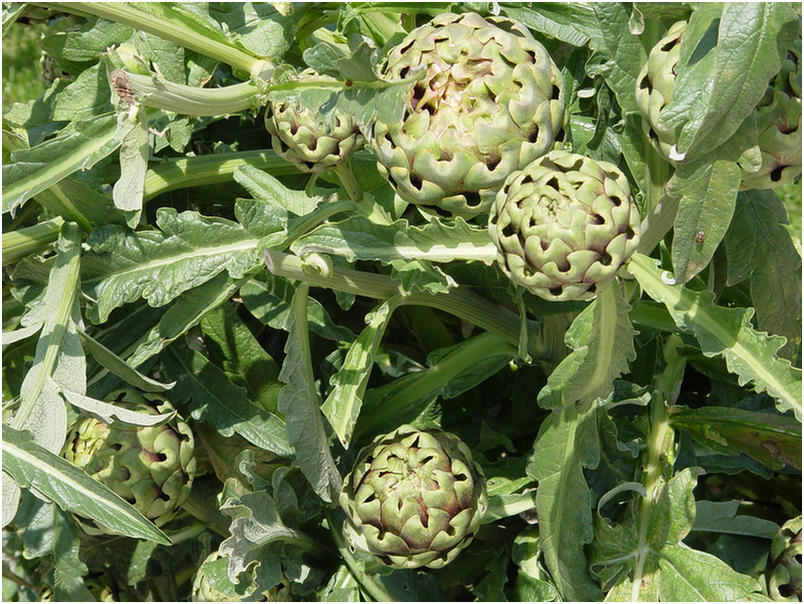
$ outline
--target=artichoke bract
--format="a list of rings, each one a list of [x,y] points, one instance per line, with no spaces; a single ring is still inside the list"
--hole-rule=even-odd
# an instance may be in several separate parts
[[[799,38],[797,47],[789,51],[780,71],[771,83],[764,96],[754,111],[758,132],[758,142],[762,157],[761,168],[756,172],[743,171],[741,189],[762,189],[771,188],[791,182],[801,174],[802,135],[801,130],[802,107],[801,100],[801,73],[800,50],[801,41]]]
[[[617,270],[635,252],[639,237],[639,215],[631,196],[627,178],[617,167],[610,163],[563,151],[555,150],[538,159],[523,170],[511,175],[500,190],[490,213],[489,232],[498,249],[497,261],[502,271],[516,284],[549,301],[588,300],[595,296],[598,284],[614,277]]]
[[[314,110],[300,103],[298,99],[290,96],[269,102],[265,115],[265,126],[272,138],[272,147],[277,154],[303,171],[317,173],[339,164],[364,145],[364,140],[356,121],[352,115],[335,109],[329,113]],[[299,76],[298,81],[324,78],[307,70]]]
[[[664,157],[669,158],[672,148],[678,141],[680,127],[668,128],[660,124],[662,110],[670,104],[676,79],[676,69],[679,62],[682,36],[687,26],[687,21],[679,21],[672,25],[661,40],[651,49],[647,61],[638,74],[636,88],[636,102],[647,123],[643,122],[644,133],[658,146]]]
[[[426,210],[444,215],[470,218],[487,211],[498,188],[512,171],[520,169],[552,148],[564,121],[564,94],[561,74],[543,46],[521,25],[509,19],[485,19],[476,14],[440,14],[429,23],[415,29],[389,53],[383,68],[384,77],[391,80],[404,78],[421,68],[426,74],[412,87],[402,120],[388,123],[378,118],[373,127],[372,143],[380,171],[387,174],[400,197]]]
[[[774,537],[771,544],[768,578],[768,595],[775,601],[802,601],[802,520],[799,516],[790,520],[783,525]]]
[[[83,419],[69,432],[63,453],[65,458],[104,484],[131,504],[148,519],[160,526],[168,521],[179,507],[189,496],[196,469],[193,435],[188,425],[177,417],[165,424],[145,427],[119,423],[107,424],[94,418]],[[158,411],[138,393],[127,391],[122,396],[128,408],[146,414],[170,412],[169,403],[161,402]]]
[[[383,564],[396,568],[440,568],[454,560],[463,548],[470,543],[479,527],[487,506],[484,476],[473,460],[469,448],[455,435],[435,429],[419,430],[407,424],[392,432],[379,437],[370,445],[361,450],[351,473],[346,477],[340,497],[340,503],[346,513],[345,532],[355,547],[370,553]]]

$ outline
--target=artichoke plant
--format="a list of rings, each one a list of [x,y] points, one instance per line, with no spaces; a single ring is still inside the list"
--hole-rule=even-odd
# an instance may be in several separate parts
[[[758,132],[758,141],[762,157],[761,167],[755,172],[743,171],[741,189],[766,189],[790,182],[801,175],[802,134],[801,129],[802,106],[801,101],[801,74],[800,53],[801,39],[796,47],[789,51],[780,71],[771,83],[762,99],[754,111]]]
[[[687,21],[678,21],[669,28],[665,35],[650,51],[648,59],[637,77],[636,92],[636,103],[646,119],[643,123],[644,131],[657,146],[665,157],[669,158],[673,146],[678,142],[679,128],[669,128],[660,124],[660,119],[663,109],[668,106],[671,100],[676,79],[676,69],[679,61],[682,37],[687,25]]]
[[[335,108],[330,112],[324,112],[312,109],[302,104],[297,97],[287,95],[268,103],[265,115],[265,126],[272,137],[272,147],[276,153],[303,171],[317,173],[340,164],[355,151],[364,146],[364,139],[352,114],[346,113]],[[299,75],[298,81],[320,80],[325,79],[309,69]]]
[[[147,518],[159,526],[168,521],[189,495],[196,468],[193,435],[188,425],[177,417],[165,424],[145,427],[119,423],[107,424],[94,418],[82,419],[70,432],[62,454],[65,458],[104,484],[131,504]],[[132,391],[124,391],[121,395],[124,403],[114,403],[145,414],[155,414],[158,410],[140,394]],[[158,412],[168,412],[171,408],[167,402],[160,402]]]
[[[454,560],[463,548],[470,543],[478,529],[487,507],[484,478],[480,469],[473,461],[469,448],[455,435],[435,429],[419,430],[406,424],[390,433],[380,436],[371,444],[360,451],[353,470],[345,479],[339,501],[346,513],[345,532],[355,547],[372,554],[381,563],[391,567],[411,569],[420,567],[439,568]]]
[[[785,523],[773,538],[771,545],[768,579],[768,593],[774,601],[802,601],[802,518],[798,516]]]
[[[516,284],[549,301],[585,300],[594,298],[598,284],[614,277],[617,270],[635,252],[639,238],[639,216],[625,175],[613,164],[556,149],[510,176],[498,193],[490,214],[489,233],[498,249],[497,261],[503,272]]]
[[[386,121],[380,117],[374,124],[372,142],[380,170],[387,174],[401,198],[432,212],[469,218],[487,211],[497,190],[511,172],[521,168],[551,149],[564,121],[564,97],[562,76],[545,49],[520,23],[506,19],[485,19],[474,13],[439,15],[429,23],[415,29],[389,53],[383,68],[384,77],[391,80],[402,79],[421,69],[425,75],[412,87],[403,118]]]

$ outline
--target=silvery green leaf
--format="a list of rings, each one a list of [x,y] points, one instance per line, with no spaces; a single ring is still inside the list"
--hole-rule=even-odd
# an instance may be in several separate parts
[[[116,420],[127,424],[139,426],[154,426],[164,423],[174,416],[175,412],[153,415],[138,412],[111,404],[65,389],[61,389],[61,393],[68,402],[106,423],[110,423]]]

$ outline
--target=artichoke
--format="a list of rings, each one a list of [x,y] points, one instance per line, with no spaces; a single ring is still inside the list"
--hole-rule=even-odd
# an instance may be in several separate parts
[[[670,157],[671,149],[678,141],[680,127],[670,128],[660,125],[661,112],[670,103],[676,79],[676,69],[679,62],[682,36],[686,28],[687,21],[679,21],[672,25],[661,40],[651,50],[646,63],[642,68],[637,78],[636,91],[636,103],[646,119],[643,123],[644,132],[655,143],[666,158]]]
[[[455,435],[435,429],[419,430],[407,424],[390,433],[380,436],[370,445],[361,450],[351,473],[346,477],[340,497],[340,503],[347,515],[344,531],[354,546],[373,555],[380,563],[396,568],[440,568],[454,560],[463,548],[470,543],[478,529],[487,507],[484,478],[481,471],[473,461],[469,448]]]
[[[612,278],[618,269],[635,252],[639,237],[639,216],[625,175],[613,164],[556,149],[509,177],[499,192],[491,211],[489,225],[490,236],[498,248],[498,265],[511,281],[550,301],[585,300],[593,298],[598,284]]]
[[[771,559],[768,576],[768,592],[773,601],[802,601],[802,565],[801,561],[802,551],[802,518],[798,516],[785,523],[773,538],[771,545],[770,559]]]
[[[272,137],[272,147],[277,154],[303,171],[317,173],[337,165],[364,145],[364,139],[353,116],[340,110],[336,107],[330,112],[315,110],[302,104],[297,96],[285,95],[269,102],[265,115],[265,126]],[[322,80],[324,77],[307,70],[299,76],[298,81]]]
[[[564,94],[561,74],[543,46],[519,23],[503,18],[486,20],[476,14],[441,14],[429,23],[415,29],[388,54],[382,73],[388,79],[402,79],[422,68],[425,76],[413,85],[401,120],[378,117],[373,127],[372,143],[379,167],[403,199],[432,212],[469,218],[487,211],[497,190],[511,172],[523,167],[552,148],[564,121]]]
[[[756,173],[743,170],[741,189],[766,189],[790,182],[801,175],[802,134],[801,129],[802,106],[801,101],[801,80],[800,49],[801,41],[799,38],[797,47],[789,52],[780,71],[771,83],[763,98],[754,110],[754,115],[758,130],[758,142],[762,157],[762,165]]]
[[[193,435],[188,425],[177,417],[166,424],[144,427],[119,423],[107,424],[93,418],[82,419],[69,433],[63,453],[65,458],[101,482],[130,503],[147,518],[159,526],[168,521],[189,495],[196,468]],[[120,395],[132,410],[148,414],[158,413],[153,405],[136,392],[124,391]],[[165,402],[159,405],[158,412],[168,412],[172,408]]]

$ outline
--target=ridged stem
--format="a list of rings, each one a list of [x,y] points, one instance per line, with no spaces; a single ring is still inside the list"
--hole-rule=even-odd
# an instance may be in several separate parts
[[[41,251],[57,240],[64,221],[60,216],[28,227],[2,234],[2,266],[14,263],[28,255]]]
[[[259,105],[259,91],[253,83],[247,82],[219,88],[200,88],[167,81],[157,81],[150,75],[136,74],[117,69],[110,73],[110,80],[119,96],[132,94],[137,97],[142,97],[142,103],[146,106],[176,113],[182,115],[199,117],[225,115],[255,108]]]
[[[403,304],[426,306],[442,310],[498,335],[514,346],[518,346],[520,335],[520,316],[469,291],[459,287],[447,293],[428,294],[416,293],[404,294],[400,283],[388,276],[349,269],[330,267],[326,274],[314,271],[299,258],[266,249],[264,255],[269,271],[285,278],[303,281],[312,285],[379,299],[387,299],[396,295],[403,295]],[[545,353],[539,324],[530,323],[531,333],[528,342],[531,354],[539,360]]]

